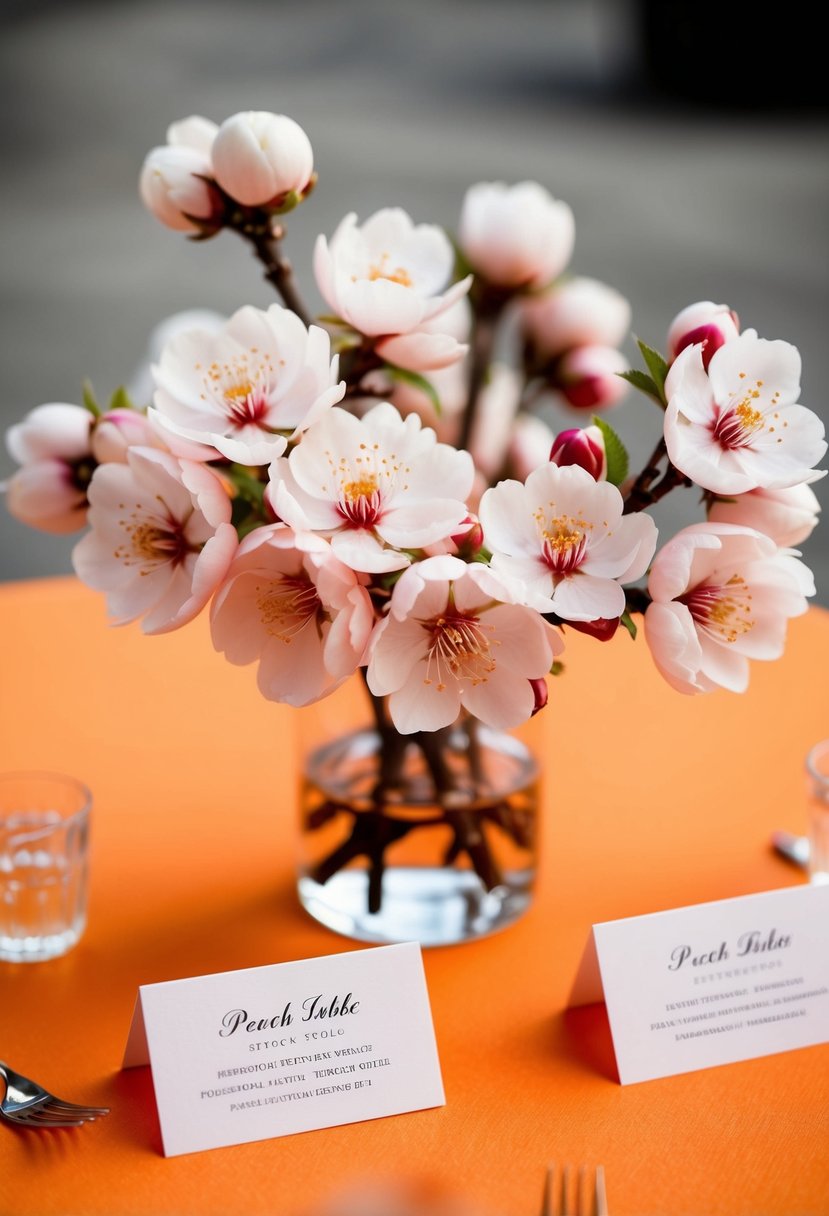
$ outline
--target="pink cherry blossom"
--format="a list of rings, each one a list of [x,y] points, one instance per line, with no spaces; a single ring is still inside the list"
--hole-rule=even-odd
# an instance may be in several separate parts
[[[797,348],[783,341],[760,340],[755,331],[749,330],[725,343],[713,354],[706,374],[700,344],[685,348],[673,363],[665,383],[668,406],[663,424],[668,454],[674,466],[700,486],[720,495],[740,494],[759,487],[784,488],[821,476],[810,471],[827,450],[823,424],[816,414],[797,403],[800,389],[800,356]]]
[[[708,301],[701,301],[685,307],[673,320],[668,330],[667,341],[669,363],[673,361],[687,346],[697,344],[702,346],[703,365],[707,368],[715,352],[726,342],[739,336],[739,324],[737,316],[727,305],[718,305]]]
[[[307,328],[293,311],[274,303],[265,311],[249,306],[241,307],[219,330],[199,329],[176,334],[164,347],[158,364],[152,368],[156,384],[153,417],[172,434],[209,447],[229,459],[245,465],[265,465],[284,451],[288,443],[344,396],[345,382],[337,382],[338,358],[332,358],[328,333],[313,325]]]
[[[545,286],[560,274],[569,262],[574,247],[575,229],[573,213],[568,204],[553,198],[545,188],[536,182],[525,181],[511,186],[501,182],[483,182],[472,186],[464,195],[459,226],[459,242],[464,255],[476,273],[493,285],[508,289]]]
[[[211,632],[214,646],[233,664],[243,665],[258,661],[258,688],[266,698],[301,707],[326,696],[355,671],[363,658],[375,620],[370,596],[356,574],[333,557],[329,548],[321,540],[315,548],[306,536],[303,549],[297,547],[295,534],[282,524],[256,529],[241,543],[224,582],[211,604]]]
[[[628,333],[631,316],[630,303],[617,290],[595,279],[583,276],[574,276],[540,294],[527,297],[522,303],[521,316],[524,333],[538,358],[547,360],[578,346],[619,347]]]
[[[798,545],[809,537],[817,524],[821,506],[810,485],[802,484],[782,489],[769,489],[759,488],[729,499],[715,499],[708,510],[708,521],[736,524],[752,528],[770,537],[779,546],[785,548]]]
[[[148,448],[133,448],[127,454],[127,464],[111,463],[98,466],[89,487],[89,532],[73,549],[73,567],[83,583],[107,594],[107,607],[114,624],[124,624],[143,617],[142,630],[149,634],[165,633],[188,623],[201,611],[223,579],[238,545],[236,532],[230,521],[231,503],[221,482],[205,465],[176,459],[167,453]]]
[[[549,454],[550,461],[559,466],[577,465],[583,468],[597,481],[606,480],[607,463],[604,436],[599,426],[592,425],[585,428],[573,428],[560,432],[555,438]]]
[[[396,358],[419,359],[422,368],[425,351],[441,351],[441,358],[456,354],[456,347],[443,342],[429,342],[429,330],[423,324],[448,310],[470,287],[471,277],[450,286],[456,258],[451,243],[443,230],[432,224],[415,224],[402,208],[381,208],[359,227],[354,212],[343,218],[329,244],[324,236],[318,236],[314,253],[314,272],[319,290],[334,313],[359,333],[374,337],[419,333],[416,341],[396,347]],[[388,362],[395,362],[395,346],[386,346]]]
[[[403,419],[389,402],[381,402],[359,419],[339,407],[331,410],[306,432],[301,443],[271,466],[267,498],[277,517],[299,532],[314,531],[329,539],[336,556],[353,570],[376,573],[403,569],[411,559],[404,550],[416,550],[450,536],[467,515],[466,499],[475,473],[468,453],[437,442],[434,430],[423,428],[416,414]]]
[[[808,606],[806,596],[815,594],[813,575],[792,551],[780,551],[770,538],[748,527],[713,522],[690,525],[675,535],[655,557],[648,584],[652,601],[645,614],[645,636],[655,662],[668,684],[684,694],[708,692],[719,686],[740,693],[748,687],[750,659],[773,660],[783,653],[788,619],[805,613]]]
[[[259,111],[240,112],[225,120],[219,128],[212,146],[212,158],[216,180],[230,197],[247,206],[263,206],[270,203],[278,203],[289,193],[302,194],[308,186],[313,172],[313,150],[307,135],[300,125],[288,116]]]
[[[635,581],[645,573],[656,546],[656,526],[644,511],[623,516],[623,499],[618,489],[606,481],[598,482],[578,465],[562,467],[548,463],[531,473],[524,484],[507,480],[484,493],[479,512],[494,571],[523,584],[522,601],[540,612],[554,613],[564,620],[589,621],[618,617],[625,609],[625,595],[621,584]]]
[[[167,144],[150,150],[144,161],[139,178],[139,191],[146,208],[162,223],[174,230],[196,232],[205,227],[209,228],[219,223],[223,208],[220,194],[211,183],[213,168],[210,153],[214,135],[219,128],[199,115],[171,124],[167,132]]]
[[[389,711],[397,731],[406,734],[421,730],[435,730],[452,724],[462,707],[493,728],[510,728],[529,718],[538,705],[537,690],[530,681],[544,679],[563,646],[560,636],[536,612],[515,603],[512,589],[482,564],[466,564],[454,556],[432,557],[404,571],[395,588],[389,614],[376,629],[366,679],[374,695],[389,695]]]

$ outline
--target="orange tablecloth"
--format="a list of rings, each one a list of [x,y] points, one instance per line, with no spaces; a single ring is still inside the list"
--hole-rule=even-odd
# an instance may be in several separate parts
[[[685,699],[663,684],[640,641],[622,635],[605,645],[568,632],[565,675],[553,682],[549,708],[537,718],[547,773],[539,889],[530,914],[506,932],[474,943],[423,952],[447,1097],[444,1108],[174,1158],[163,1158],[149,1071],[119,1069],[137,988],[146,983],[361,948],[316,925],[297,905],[293,885],[296,830],[293,790],[295,713],[258,697],[253,669],[234,669],[212,650],[204,618],[176,634],[146,639],[135,626],[109,629],[102,599],[68,578],[0,586],[0,766],[60,768],[86,779],[95,796],[90,923],[83,941],[63,959],[33,966],[0,964],[0,1056],[64,1096],[113,1107],[107,1120],[76,1131],[28,1134],[0,1126],[0,1211],[43,1214],[210,1213],[315,1214],[332,1194],[364,1178],[429,1176],[476,1203],[487,1216],[535,1216],[547,1161],[604,1162],[612,1215],[760,1216],[829,1213],[829,1045],[636,1085],[618,1085],[604,1006],[564,1011],[570,987],[591,923],[805,882],[767,846],[773,827],[806,828],[802,760],[808,745],[829,732],[829,613],[817,607],[791,624],[785,659],[754,666],[749,693]]]

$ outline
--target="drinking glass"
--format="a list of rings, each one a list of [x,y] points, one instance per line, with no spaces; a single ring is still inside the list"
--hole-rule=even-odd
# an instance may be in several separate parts
[[[78,942],[86,926],[89,835],[92,795],[85,785],[70,775],[45,772],[0,773],[0,960],[15,962],[38,962],[63,955]]]
[[[807,754],[806,760],[809,806],[808,832],[810,848],[809,859],[809,874],[812,883],[829,884],[829,737],[815,744]]]

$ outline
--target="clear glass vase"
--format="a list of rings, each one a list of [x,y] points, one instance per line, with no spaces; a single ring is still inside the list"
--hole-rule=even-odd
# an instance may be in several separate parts
[[[401,736],[387,720],[355,727],[314,742],[304,755],[299,796],[302,850],[298,887],[300,902],[315,919],[344,936],[373,943],[417,941],[426,946],[453,944],[487,935],[511,925],[530,906],[536,870],[537,817],[539,802],[539,767],[531,750],[515,735],[495,731],[463,714],[452,726],[441,731]]]

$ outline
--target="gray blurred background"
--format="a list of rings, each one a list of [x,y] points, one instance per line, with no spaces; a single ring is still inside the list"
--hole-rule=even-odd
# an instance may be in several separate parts
[[[173,120],[196,112],[218,121],[242,109],[267,109],[293,116],[310,135],[321,180],[311,200],[290,218],[288,249],[312,306],[319,306],[308,259],[317,232],[330,232],[349,209],[363,218],[382,205],[401,204],[417,221],[434,221],[454,232],[464,191],[474,181],[537,179],[574,208],[578,235],[571,270],[608,281],[632,301],[634,333],[663,350],[667,325],[682,306],[701,298],[731,305],[746,327],[796,343],[804,359],[802,402],[829,419],[829,173],[827,108],[819,38],[805,3],[788,0],[785,23],[763,24],[743,3],[701,8],[679,0],[423,0],[415,4],[376,0],[232,0],[129,0],[93,3],[8,1],[0,6],[0,92],[2,96],[3,222],[0,425],[4,429],[38,403],[79,400],[83,378],[90,378],[101,400],[134,375],[155,324],[178,310],[204,306],[227,314],[245,302],[265,306],[273,298],[250,254],[232,234],[201,245],[163,228],[141,209],[136,186],[141,161]],[[15,523],[0,503],[0,578],[6,580],[69,572],[72,537],[51,537]],[[639,463],[654,444],[660,417],[645,400],[631,393],[610,417]],[[829,605],[829,524],[826,520],[802,549],[817,578],[818,602]],[[668,530],[699,517],[696,499],[679,496],[663,503],[656,521]],[[0,480],[15,467],[2,447]],[[561,425],[579,425],[579,415],[561,413]],[[826,510],[824,481],[813,487]]]

